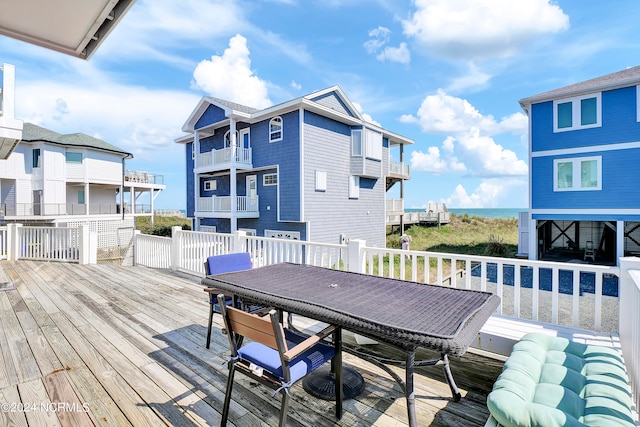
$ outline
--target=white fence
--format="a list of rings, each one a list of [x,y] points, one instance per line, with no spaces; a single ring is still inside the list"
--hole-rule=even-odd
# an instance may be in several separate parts
[[[76,228],[58,227],[39,227],[25,226],[23,227],[18,227],[18,247],[20,248],[17,259],[27,259],[53,261],[80,261],[80,229]]]
[[[135,250],[134,257],[136,264],[153,268],[166,269],[171,268],[171,253],[172,239],[167,237],[147,235],[136,232],[135,237]]]
[[[620,288],[620,332],[619,330],[620,341],[635,401],[636,409],[640,407],[640,259],[636,257],[620,258],[621,274],[622,284]]]

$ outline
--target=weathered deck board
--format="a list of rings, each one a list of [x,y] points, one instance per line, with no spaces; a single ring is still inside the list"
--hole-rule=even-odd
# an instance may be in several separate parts
[[[0,412],[0,425],[34,426],[51,425],[147,426],[166,425],[219,425],[227,374],[224,362],[228,354],[228,338],[220,333],[217,314],[210,351],[204,347],[209,304],[198,279],[169,272],[140,267],[92,266],[22,261],[14,262],[0,261],[0,277],[15,283],[17,289],[0,292],[0,403],[61,403],[77,411]],[[501,362],[469,354],[452,360],[452,370],[463,395],[462,402],[452,402],[441,367],[418,368],[416,377],[417,415],[420,425],[447,426],[482,426],[487,419],[486,396],[501,369]],[[345,362],[357,368],[366,380],[365,391],[355,399],[344,402],[344,415],[340,423],[334,419],[334,403],[310,397],[299,384],[293,387],[289,426],[389,426],[406,425],[406,404],[400,388],[384,370],[349,354],[344,354]],[[231,426],[277,426],[280,399],[271,397],[272,391],[239,374],[234,388],[230,416]],[[372,349],[392,355],[394,350],[376,344]],[[420,357],[434,357],[432,353],[420,352]]]

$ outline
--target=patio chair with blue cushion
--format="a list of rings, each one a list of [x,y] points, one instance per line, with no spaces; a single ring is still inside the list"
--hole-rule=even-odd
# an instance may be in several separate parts
[[[227,332],[231,353],[228,363],[229,372],[221,421],[221,426],[225,426],[228,418],[233,383],[236,370],[276,390],[273,395],[280,393],[282,397],[279,423],[281,427],[286,424],[289,401],[289,391],[292,385],[330,360],[333,364],[336,395],[336,418],[340,419],[342,414],[342,378],[341,327],[329,326],[314,336],[304,336],[283,327],[279,320],[279,316],[276,310],[270,310],[268,318],[244,311],[225,304],[225,294],[218,294],[218,299]],[[333,345],[322,340],[333,333]],[[245,337],[251,341],[242,346]]]
[[[205,269],[206,275],[210,275],[252,269],[252,264],[249,252],[246,252],[217,255],[208,257],[205,263]],[[218,304],[217,295],[222,292],[219,289],[207,288],[204,290],[210,294],[210,306],[206,344],[206,348],[210,349],[213,316],[214,312],[222,313]],[[231,295],[225,295],[225,304],[231,305],[233,299]]]

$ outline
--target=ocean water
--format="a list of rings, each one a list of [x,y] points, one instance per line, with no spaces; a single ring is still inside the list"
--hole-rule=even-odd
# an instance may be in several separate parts
[[[457,215],[462,215],[467,214],[470,216],[475,216],[491,218],[518,218],[518,212],[527,211],[527,208],[447,208],[448,211]],[[407,212],[415,212],[424,211],[424,208],[412,208],[404,210]]]

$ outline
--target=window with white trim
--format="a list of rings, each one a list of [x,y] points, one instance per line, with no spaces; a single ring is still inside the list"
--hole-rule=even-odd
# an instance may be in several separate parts
[[[277,173],[270,173],[272,174],[267,174],[263,175],[263,185],[266,186],[270,186],[277,185],[278,181],[278,177]]]
[[[365,156],[370,159],[378,160],[382,160],[382,134],[366,128],[365,149]]]
[[[327,182],[326,171],[315,171],[315,190],[318,191],[326,191],[327,187]]]
[[[602,189],[602,160],[601,156],[586,157],[562,159],[554,159],[554,191],[593,191]]]
[[[274,142],[282,140],[283,136],[283,123],[282,118],[278,116],[271,119],[269,123],[269,142]]]
[[[351,138],[352,144],[352,155],[355,156],[362,156],[362,131],[360,130],[352,130]]]
[[[72,163],[81,164],[83,158],[82,153],[76,152],[66,152],[65,155],[66,159],[66,163]]]
[[[215,191],[217,188],[217,181],[215,180],[208,180],[204,182],[204,190],[207,191]]]
[[[601,104],[601,93],[597,93],[570,98],[554,100],[553,105],[553,118],[554,132],[559,132],[590,128],[601,126],[602,109]]]
[[[359,198],[360,178],[359,176],[349,176],[349,198],[351,199],[355,199]]]
[[[286,239],[293,240],[300,240],[300,232],[280,230],[273,230],[265,229],[264,234],[265,237],[270,238]]]
[[[230,130],[224,134],[224,148],[227,148],[231,146],[230,135]],[[236,136],[236,145],[238,145],[239,138],[238,131],[235,132]]]

